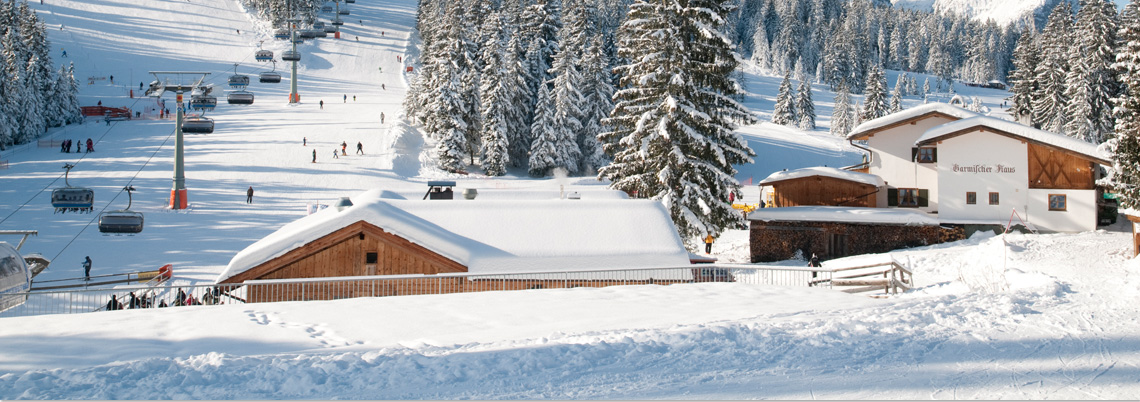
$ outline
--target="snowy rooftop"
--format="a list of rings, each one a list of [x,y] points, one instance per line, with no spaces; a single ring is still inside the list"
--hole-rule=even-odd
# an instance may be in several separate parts
[[[924,226],[940,225],[938,220],[920,211],[904,209],[840,207],[830,206],[797,206],[793,207],[765,208],[758,209],[748,215],[748,219],[754,221],[801,221],[824,222],[869,223]]]
[[[776,172],[770,175],[759,183],[761,186],[773,183],[787,180],[818,176],[828,177],[871,185],[878,187],[886,185],[880,176],[870,174],[850,171],[831,167],[809,167],[807,168]]]
[[[288,224],[238,253],[216,280],[220,282],[358,221],[365,221],[468,267],[470,273],[542,272],[668,267],[689,265],[689,256],[663,206],[658,202],[647,200],[596,199],[496,200],[402,200],[382,198],[382,190],[371,190],[351,198],[354,205],[341,211],[328,208]]]
[[[955,117],[959,119],[965,119],[978,116],[978,114],[959,107],[943,103],[934,102],[922,105],[867,121],[857,126],[847,137],[847,139],[855,139],[864,136],[869,131],[873,131],[894,124],[902,122],[932,113],[939,113]]]
[[[923,145],[933,143],[963,130],[979,126],[985,126],[1021,138],[1031,141],[1065,149],[1092,159],[1103,164],[1109,164],[1110,156],[1103,153],[1099,150],[1097,145],[1063,135],[1041,130],[1017,123],[995,118],[983,116],[977,116],[971,118],[955,121],[929,129],[916,141],[916,145]]]

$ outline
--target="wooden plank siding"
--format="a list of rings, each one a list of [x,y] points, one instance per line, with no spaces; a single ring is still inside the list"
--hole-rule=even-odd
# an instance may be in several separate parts
[[[1095,189],[1094,162],[1071,153],[1034,143],[1028,143],[1028,169],[1029,189],[1059,189],[1090,190]]]
[[[774,199],[777,207],[804,206],[832,206],[873,207],[877,206],[877,186],[824,176],[812,176],[771,183]]]
[[[354,223],[227,279],[221,283],[240,283],[247,280],[268,279],[315,278],[348,276],[414,274],[435,274],[443,272],[467,272],[467,268],[461,264],[364,221]],[[377,262],[374,268],[366,264],[366,253],[377,252]]]

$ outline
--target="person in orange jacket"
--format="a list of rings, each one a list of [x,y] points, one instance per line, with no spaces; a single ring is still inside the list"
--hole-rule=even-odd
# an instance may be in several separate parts
[[[711,254],[711,248],[713,243],[715,239],[711,234],[708,234],[704,240],[706,246],[705,251],[706,249],[706,254]]]

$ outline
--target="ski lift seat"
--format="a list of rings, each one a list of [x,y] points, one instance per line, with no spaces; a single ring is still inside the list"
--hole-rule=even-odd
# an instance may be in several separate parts
[[[228,84],[232,87],[244,87],[249,85],[250,81],[248,76],[239,74],[231,75],[228,80]]]
[[[299,52],[291,50],[288,50],[282,53],[282,60],[287,61],[300,61],[301,57]]]
[[[273,60],[274,55],[272,51],[268,50],[258,50],[255,54],[255,59],[258,61],[269,61]]]
[[[254,104],[254,95],[252,92],[244,91],[237,91],[229,94],[229,95],[227,100],[229,104]]]
[[[353,0],[345,0],[345,3],[348,4],[353,4],[357,1]]]
[[[182,133],[203,133],[208,134],[214,132],[214,122],[212,119],[202,116],[189,116],[183,120],[182,127]]]
[[[325,5],[321,7],[321,12],[329,13],[334,11],[332,6],[326,5]]]
[[[285,40],[289,39],[289,31],[285,29],[278,29],[274,31],[274,38],[277,39]]]
[[[344,24],[342,20],[339,18],[332,20],[331,24],[335,26],[340,26]]]
[[[280,74],[275,72],[263,72],[259,74],[259,82],[264,83],[280,83],[282,78]]]
[[[347,9],[342,9],[338,11],[339,16],[340,15],[350,15],[350,11]]]
[[[94,191],[88,188],[78,187],[65,187],[52,190],[51,201],[53,207],[59,209],[69,209],[74,208],[90,210],[93,206],[94,196]]]
[[[142,213],[126,210],[117,210],[100,214],[98,221],[98,228],[101,233],[139,233],[143,230],[144,222],[144,217]]]
[[[193,96],[190,101],[190,108],[196,110],[212,110],[216,107],[217,103],[217,98],[213,96],[200,95],[202,96]]]

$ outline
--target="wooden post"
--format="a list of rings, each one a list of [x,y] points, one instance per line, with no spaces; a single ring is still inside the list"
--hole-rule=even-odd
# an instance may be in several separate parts
[[[1140,223],[1140,216],[1135,216],[1127,214],[1123,214],[1128,220],[1132,222],[1132,231],[1133,253],[1133,257],[1137,256],[1140,252],[1140,233],[1138,233],[1138,223]]]

